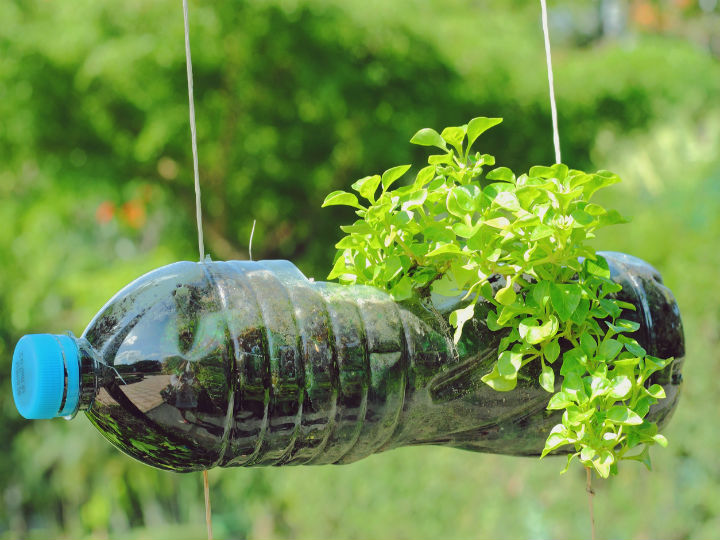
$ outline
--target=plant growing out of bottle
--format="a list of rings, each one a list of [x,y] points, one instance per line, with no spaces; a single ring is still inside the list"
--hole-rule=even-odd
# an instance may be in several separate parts
[[[668,367],[674,359],[651,356],[634,338],[641,324],[631,319],[636,306],[617,297],[623,287],[612,279],[608,261],[587,244],[597,229],[626,222],[618,213],[591,201],[596,192],[621,180],[609,171],[586,173],[560,164],[534,167],[519,176],[506,167],[495,167],[495,157],[470,150],[479,136],[502,120],[480,116],[461,126],[445,128],[441,133],[427,127],[417,132],[409,142],[438,150],[410,182],[398,187],[398,182],[412,166],[396,166],[379,175],[366,176],[351,185],[356,194],[339,190],[328,195],[322,206],[341,205],[353,207],[359,219],[340,229],[347,234],[335,245],[338,251],[329,279],[337,278],[342,284],[368,284],[388,291],[398,303],[419,297],[431,310],[436,297],[461,297],[464,301],[448,316],[458,345],[465,325],[477,315],[478,302],[490,305],[484,322],[489,330],[501,333],[495,362],[481,380],[500,393],[514,390],[520,380],[533,376],[548,395],[547,410],[562,412],[558,423],[549,431],[541,457],[554,452],[568,453],[565,472],[574,458],[604,478],[617,473],[620,460],[637,460],[650,467],[649,446],[668,443],[649,416],[651,406],[666,397],[663,386],[654,382],[654,375]]]
[[[95,316],[81,336],[40,334],[22,337],[14,350],[12,370],[13,395],[20,414],[31,419],[75,416],[80,410],[118,449],[151,466],[183,473],[216,467],[348,463],[403,445],[438,444],[478,451],[525,455],[565,454],[607,478],[622,460],[638,460],[650,465],[648,447],[667,442],[657,431],[677,404],[684,347],[678,307],[656,270],[640,260],[618,253],[596,254],[587,244],[598,228],[624,222],[618,214],[589,201],[597,191],[619,181],[608,171],[589,174],[562,166],[534,167],[520,177],[503,167],[494,168],[494,157],[469,150],[478,137],[501,120],[477,117],[464,126],[417,132],[411,142],[440,149],[408,184],[397,188],[410,166],[404,165],[353,183],[358,195],[341,191],[329,194],[324,204],[353,206],[359,219],[344,230],[331,276],[341,283],[311,281],[289,261],[180,261],[152,271],[120,290]],[[495,390],[510,393],[497,400]]]

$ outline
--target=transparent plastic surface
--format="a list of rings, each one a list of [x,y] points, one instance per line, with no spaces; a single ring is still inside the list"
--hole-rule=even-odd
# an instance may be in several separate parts
[[[556,413],[545,410],[549,395],[537,383],[538,372],[529,371],[513,392],[498,393],[479,380],[491,368],[501,334],[489,331],[484,322],[488,307],[480,302],[457,347],[446,317],[461,301],[448,298],[430,305],[417,300],[398,303],[376,288],[309,281],[288,261],[180,262],[155,270],[127,286],[105,305],[78,341],[83,356],[82,403],[90,420],[115,447],[149,465],[180,472],[214,467],[346,463],[403,445],[438,444],[478,451],[519,455],[539,455],[550,428],[560,420]],[[641,323],[638,339],[651,355],[678,359],[652,380],[663,385],[667,395],[650,413],[662,425],[678,403],[684,345],[678,306],[654,269],[638,259],[619,254],[606,253],[614,279],[623,285],[622,298],[639,308],[626,316]]]

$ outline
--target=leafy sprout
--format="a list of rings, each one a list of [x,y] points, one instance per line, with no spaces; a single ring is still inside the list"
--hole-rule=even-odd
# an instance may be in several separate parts
[[[471,318],[480,295],[492,304],[486,323],[491,330],[505,330],[493,369],[481,379],[497,391],[514,390],[520,370],[531,362],[540,363],[539,385],[550,394],[547,409],[562,411],[562,420],[549,433],[542,456],[569,445],[576,450],[568,455],[568,466],[574,458],[603,477],[616,472],[619,460],[639,460],[650,466],[648,446],[667,443],[655,424],[645,419],[652,404],[665,397],[661,385],[646,386],[649,377],[672,361],[650,357],[632,336],[640,325],[623,318],[623,310],[634,310],[634,305],[615,299],[622,287],[611,280],[607,262],[586,243],[598,228],[626,222],[618,213],[590,201],[596,192],[621,180],[609,171],[586,173],[560,164],[534,167],[518,177],[508,167],[495,167],[495,157],[469,150],[481,134],[502,121],[498,118],[478,117],[461,126],[446,128],[440,133],[428,127],[417,132],[409,142],[438,149],[410,183],[394,187],[412,166],[396,166],[379,175],[367,176],[351,185],[356,194],[338,190],[328,195],[322,206],[343,205],[354,207],[359,220],[341,228],[347,235],[336,244],[339,253],[329,277],[346,284],[369,284],[389,291],[398,302],[412,296],[429,297],[431,292],[446,296],[465,295],[471,303],[449,314],[456,344],[461,337],[464,325]],[[495,292],[490,284],[490,276],[501,276],[503,286]],[[559,360],[561,381],[556,381],[552,365]]]

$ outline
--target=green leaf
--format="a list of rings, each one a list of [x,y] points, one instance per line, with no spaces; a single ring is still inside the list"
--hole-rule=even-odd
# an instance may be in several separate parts
[[[647,415],[649,411],[650,405],[656,401],[652,398],[648,396],[640,398],[634,406],[634,410],[637,414],[641,418]]]
[[[385,282],[389,282],[393,280],[402,270],[402,264],[401,260],[399,256],[392,256],[385,259],[383,267],[382,278]]]
[[[515,319],[519,312],[511,306],[503,306],[500,311],[497,320],[498,324],[508,326],[514,326],[516,323]]]
[[[507,182],[511,183],[515,183],[516,177],[512,170],[506,167],[499,167],[487,173],[485,177],[488,180],[494,180]]]
[[[665,359],[661,359],[650,355],[647,355],[645,359],[645,366],[644,371],[647,376],[655,372],[663,369],[672,362],[672,358]]]
[[[355,235],[350,235],[343,238],[334,245],[338,249],[349,249],[362,247],[364,240]]]
[[[494,331],[500,330],[505,326],[498,324],[498,314],[494,311],[490,310],[488,313],[486,320],[487,325],[489,330]]]
[[[401,166],[397,166],[387,170],[383,173],[381,181],[382,181],[383,190],[386,191],[390,186],[394,182],[401,177],[410,169],[411,165],[403,165]]]
[[[611,451],[606,450],[602,450],[598,455],[596,459],[592,462],[595,469],[599,475],[603,478],[608,478],[610,473],[611,465],[615,462],[614,456]]]
[[[606,214],[607,210],[601,206],[593,203],[590,203],[585,206],[584,211],[593,216],[598,216]]]
[[[474,313],[475,304],[473,303],[465,307],[454,311],[450,314],[449,319],[450,323],[455,327],[454,339],[454,343],[458,343],[461,337],[464,324],[473,317]]]
[[[496,391],[511,391],[517,386],[517,380],[515,376],[507,377],[503,376],[499,373],[497,365],[496,365],[491,372],[483,376],[481,380]]]
[[[402,301],[408,299],[412,296],[412,283],[411,279],[407,276],[403,276],[398,282],[390,291],[395,301]]]
[[[616,360],[613,362],[614,368],[613,372],[617,375],[624,375],[633,378],[635,372],[635,368],[638,364],[640,360],[639,358],[628,358],[626,359]]]
[[[560,472],[561,475],[566,473],[568,470],[573,459],[578,456],[578,452],[570,454],[567,457],[566,464],[565,466]]]
[[[620,342],[614,339],[605,339],[600,345],[598,349],[598,354],[602,357],[608,362],[613,360],[619,353],[622,350],[623,346]]]
[[[549,363],[553,363],[559,356],[560,350],[560,346],[557,340],[553,340],[546,344],[543,348],[543,353],[546,359]]]
[[[505,351],[499,355],[497,365],[498,373],[504,377],[511,377],[516,375],[522,364],[523,355],[512,351]]]
[[[653,440],[658,444],[663,447],[667,447],[668,446],[668,442],[665,436],[664,436],[660,434],[657,434],[653,436]]]
[[[365,176],[351,185],[353,189],[366,199],[373,203],[375,202],[375,197],[374,195],[380,183],[381,179],[380,175]]]
[[[591,447],[586,446],[582,448],[580,455],[580,460],[583,462],[591,461],[596,454],[597,453],[595,449]]]
[[[563,354],[563,359],[561,369],[561,375],[566,376],[571,373],[575,373],[579,375],[586,373],[587,356],[581,348],[575,347],[574,348]]]
[[[529,171],[529,176],[533,177],[548,178],[546,179],[554,178],[558,177],[558,169],[551,166],[532,166]]]
[[[508,283],[504,288],[499,289],[495,295],[495,300],[501,304],[507,306],[513,304],[516,298],[516,294],[513,287],[512,283]]]
[[[551,431],[547,439],[540,457],[543,457],[549,453],[567,444],[571,444],[573,441],[568,438],[567,428],[561,424],[557,424]]]
[[[428,157],[428,162],[433,166],[444,164],[451,164],[453,161],[453,155],[451,151],[449,151],[446,154],[432,155]],[[439,176],[434,179],[427,188],[431,190],[435,189],[441,185],[446,182],[445,178]]]
[[[598,397],[607,395],[611,389],[611,384],[609,380],[604,376],[590,376],[590,386],[591,394],[590,399],[593,400]]]
[[[456,260],[451,263],[450,269],[447,273],[451,274],[462,289],[467,289],[478,282],[479,276],[477,266],[471,263],[463,264],[462,260]]]
[[[341,255],[335,262],[333,267],[327,278],[329,280],[335,279],[335,278],[339,277],[344,274],[347,273],[348,269],[345,259],[345,257]]]
[[[521,337],[529,344],[538,344],[550,338],[556,334],[558,329],[558,320],[554,316],[550,316],[549,320],[541,324],[534,318],[527,318],[522,321],[518,328]]]
[[[583,351],[589,356],[593,354],[597,348],[597,343],[593,337],[588,333],[583,333],[580,337],[580,344]]]
[[[359,220],[351,225],[345,226],[340,226],[342,231],[349,234],[353,233],[362,234],[360,235],[369,234],[373,234],[374,232],[373,228],[369,226],[367,222],[362,220]]]
[[[571,217],[579,224],[584,227],[588,227],[590,225],[595,221],[595,217],[592,216],[583,210],[576,210],[571,213]]]
[[[626,336],[619,336],[617,340],[624,344],[626,350],[630,353],[637,357],[644,357],[647,353],[645,349],[641,346],[638,343],[635,339],[630,338]]]
[[[448,254],[458,254],[463,253],[461,249],[457,244],[453,243],[438,243],[437,247],[436,247],[431,251],[427,253],[426,257],[435,257],[439,255]]]
[[[617,406],[613,406],[607,413],[606,419],[616,424],[627,425],[640,425],[643,421],[639,415],[628,407],[619,405]]]
[[[431,181],[435,175],[436,168],[432,165],[428,165],[420,170],[416,175],[416,179],[413,185],[417,188],[421,188]]]
[[[567,392],[561,391],[554,394],[550,399],[548,404],[546,408],[549,410],[559,410],[566,409],[567,407],[576,403],[576,396]]]
[[[585,410],[575,405],[570,405],[563,415],[563,422],[566,426],[575,427],[580,427],[585,422],[594,416],[596,412],[595,408],[592,408]]]
[[[547,365],[543,365],[541,374],[539,378],[540,386],[548,392],[550,393],[554,392],[554,373],[551,367]]]
[[[460,152],[462,145],[463,140],[465,136],[467,126],[463,126],[461,127],[448,127],[443,130],[441,136],[446,142],[452,145]]]
[[[584,173],[580,171],[572,171],[568,178],[566,180],[566,184],[570,189],[574,189],[579,186],[583,185],[588,182],[592,180],[592,175]]]
[[[497,194],[493,200],[493,204],[510,211],[516,211],[520,210],[520,205],[516,195],[514,193],[507,191],[502,191]]]
[[[613,323],[606,321],[607,326],[611,329],[616,333],[622,333],[626,332],[631,333],[639,330],[640,324],[636,322],[623,319],[618,319]]]
[[[540,308],[544,308],[544,307],[550,299],[550,282],[545,280],[539,282],[532,287],[532,297]]]
[[[491,252],[486,255],[485,258],[487,261],[496,262],[498,261],[503,252],[504,251],[500,248],[496,248]]]
[[[608,279],[610,279],[611,275],[607,261],[604,257],[598,255],[594,261],[588,258],[584,261],[584,263],[586,270],[589,274]]]
[[[577,308],[571,317],[571,321],[579,326],[583,325],[586,321],[590,308],[590,301],[586,298],[581,298]]]
[[[470,238],[474,236],[480,229],[483,223],[479,221],[473,226],[467,225],[468,224],[458,222],[453,224],[452,227],[453,232],[458,236],[462,238]]]
[[[647,390],[648,394],[653,397],[657,399],[665,399],[666,395],[664,388],[658,384],[652,384]]]
[[[495,164],[495,157],[491,155],[487,154],[482,154],[476,161],[476,165],[480,166],[482,165],[486,165],[491,166]]]
[[[441,242],[445,243],[452,242],[455,240],[452,230],[442,223],[435,222],[427,226],[423,232],[426,241],[433,242]]]
[[[530,241],[535,241],[552,236],[556,233],[555,229],[549,226],[542,224],[533,227],[530,237]]]
[[[483,133],[492,127],[502,122],[502,118],[497,118],[477,117],[469,121],[467,125],[468,148],[472,146],[476,139]]]
[[[400,209],[396,211],[391,215],[387,221],[392,225],[400,229],[402,229],[407,225],[412,222],[414,215],[413,211],[405,210]],[[391,244],[387,244],[388,246]]]
[[[627,398],[632,389],[632,382],[629,377],[624,375],[620,375],[611,380],[611,389],[610,396],[617,400],[623,400]]]
[[[621,309],[616,305],[615,301],[608,299],[600,299],[599,302],[601,308],[606,312],[613,318],[619,317],[621,313]]]
[[[428,193],[426,189],[421,189],[410,193],[403,201],[401,207],[402,210],[407,210],[421,206],[425,203]]]
[[[638,461],[646,465],[647,469],[651,471],[651,461],[649,453],[649,448],[647,445],[643,445],[643,449],[641,453],[636,455],[629,456],[627,455],[622,458],[626,460],[631,460]],[[628,443],[628,447],[633,447],[638,443],[636,442],[633,444]],[[629,440],[632,433],[628,436]]]
[[[483,224],[494,228],[503,229],[507,228],[510,224],[510,221],[505,217],[499,217],[483,221]]]
[[[361,209],[365,208],[359,204],[357,197],[353,194],[339,190],[330,193],[325,199],[322,205],[322,207],[341,205],[349,206]]]
[[[561,386],[562,391],[574,397],[577,402],[580,403],[584,402],[587,398],[584,384],[582,379],[578,373],[574,372],[570,372],[565,375]]]
[[[462,218],[473,213],[477,206],[477,198],[480,194],[478,186],[454,186],[448,193],[446,201],[446,207],[449,213],[455,216]]]
[[[561,321],[565,322],[570,318],[577,308],[581,300],[582,290],[581,286],[577,284],[558,284],[552,283],[550,287],[550,296],[553,306]]]
[[[604,215],[599,217],[597,227],[599,228],[619,224],[629,223],[630,222],[615,210],[610,210]]]
[[[607,187],[613,184],[620,182],[620,178],[616,175],[608,171],[599,171],[592,175],[592,179],[584,184],[583,188],[585,199],[589,200],[596,191],[602,188]]]
[[[447,151],[446,143],[438,132],[431,128],[424,128],[415,133],[411,139],[410,142],[417,145],[426,146],[435,146]]]

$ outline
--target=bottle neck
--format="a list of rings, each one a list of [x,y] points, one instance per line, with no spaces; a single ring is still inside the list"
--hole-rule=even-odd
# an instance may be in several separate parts
[[[89,409],[93,402],[99,390],[99,380],[101,367],[96,357],[97,356],[93,348],[87,340],[83,338],[75,338],[76,343],[79,351],[79,361],[80,365],[79,380],[80,384],[78,406],[75,412],[70,415],[71,419],[79,411],[83,411]]]

